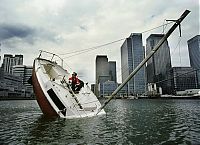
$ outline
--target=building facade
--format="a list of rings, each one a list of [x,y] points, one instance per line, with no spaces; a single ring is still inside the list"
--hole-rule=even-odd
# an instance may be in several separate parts
[[[22,85],[21,77],[15,76],[6,72],[4,72],[0,67],[0,98],[1,96],[0,100],[3,97],[8,99],[11,98],[16,98],[17,100],[17,97],[24,97],[24,92],[25,88],[23,84]]]
[[[163,82],[161,81],[165,80],[168,73],[172,66],[171,67],[171,62],[170,49],[168,43],[168,41],[166,40],[159,49],[147,62],[146,70],[147,76],[147,83],[156,83],[158,87],[161,87],[163,91],[164,95],[166,93],[168,93],[169,87],[172,85],[170,84],[164,84],[167,82]],[[164,34],[152,34],[147,38],[146,43],[146,55],[148,55],[151,51],[158,43],[162,38],[163,38]],[[167,85],[168,87],[166,87]]]
[[[12,74],[12,70],[13,66],[18,65],[23,65],[23,55],[16,55],[14,56],[10,54],[4,54],[3,62],[2,67],[4,72],[6,72],[10,74]]]
[[[110,80],[107,81],[102,83],[101,82],[99,86],[100,94],[101,97],[109,96],[114,92],[117,87],[117,83],[113,81],[108,81]]]
[[[123,83],[124,81],[129,75],[140,63],[144,58],[144,49],[142,41],[142,34],[140,33],[132,33],[129,38],[127,38],[121,47],[121,65],[122,79]],[[137,73],[128,83],[128,94],[132,95],[133,94],[141,94],[145,92],[145,84],[146,86],[145,79],[145,67],[142,67]]]
[[[13,66],[13,75],[20,77],[22,82],[25,87],[26,96],[32,96],[33,94],[33,89],[32,85],[28,83],[28,81],[32,75],[32,73],[33,67],[31,66],[20,65],[17,65]]]
[[[171,78],[172,84],[172,94],[176,94],[177,91],[183,91],[189,89],[197,89],[198,84],[197,79],[197,73],[195,69],[191,67],[173,67],[172,69],[171,67],[170,73],[172,80]]]
[[[96,58],[96,77],[95,86],[96,84],[95,89],[95,95],[98,96],[99,96],[99,84],[104,82],[110,79],[109,72],[109,66],[108,59],[106,55],[97,55]]]
[[[129,96],[128,91],[128,84],[127,84],[118,92],[117,96],[124,97],[128,97]],[[120,82],[118,85],[118,88],[121,84]]]
[[[200,88],[200,35],[196,35],[196,36],[187,41],[188,45],[188,49],[189,53],[190,63],[191,67],[194,67],[192,68],[197,69],[198,81],[198,88]]]
[[[117,81],[116,68],[116,61],[109,61],[109,69],[110,81],[118,82]]]
[[[106,55],[97,55],[96,58],[96,76],[95,87],[95,91],[94,91],[96,96],[106,96],[101,94],[103,94],[102,91],[103,93],[103,88],[106,88],[104,87],[103,87],[105,82],[114,82],[115,84],[117,83],[116,68],[116,61],[109,61],[108,63],[108,59]]]

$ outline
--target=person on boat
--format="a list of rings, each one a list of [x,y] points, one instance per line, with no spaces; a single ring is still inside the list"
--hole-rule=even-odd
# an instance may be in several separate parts
[[[70,81],[72,89],[75,93],[76,92],[80,91],[80,90],[84,85],[83,80],[82,82],[79,78],[78,80],[77,73],[73,72],[72,75],[73,76],[69,78],[69,83]]]

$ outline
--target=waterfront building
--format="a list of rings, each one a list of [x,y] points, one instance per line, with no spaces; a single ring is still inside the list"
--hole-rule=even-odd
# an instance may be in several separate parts
[[[96,84],[95,88],[95,92],[96,96],[99,96],[99,83],[102,83],[108,80],[109,80],[110,76],[109,75],[109,66],[108,59],[106,55],[97,55],[96,58],[96,80],[95,84]]]
[[[116,61],[108,61],[108,59],[106,55],[97,55],[96,58],[96,78],[95,87],[95,91],[94,91],[96,96],[102,96],[103,88],[104,87],[102,87],[104,83],[108,81],[112,81],[116,83],[117,82],[116,69]]]
[[[119,85],[121,85],[121,83],[119,83],[119,84],[113,81],[109,81],[108,79],[108,81],[101,83],[99,83],[99,89],[98,87],[100,95],[98,96],[104,97],[109,96],[116,90]],[[128,94],[128,85],[125,85],[116,95],[116,97],[125,98],[129,96],[131,94]]]
[[[200,88],[200,35],[196,35],[196,36],[187,41],[188,45],[188,49],[189,53],[190,63],[191,67],[194,67],[192,68],[197,69],[198,81],[198,88]]]
[[[124,97],[128,97],[129,96],[128,91],[128,84],[127,84],[118,92],[117,96]],[[122,83],[118,83],[118,88],[121,84]]]
[[[23,55],[16,55],[14,56],[10,54],[4,54],[3,62],[2,67],[4,72],[6,72],[10,74],[12,74],[12,67],[16,65],[23,65]]]
[[[156,83],[158,87],[161,87],[164,94],[166,93],[170,93],[168,91],[171,86],[171,84],[166,84],[166,82],[161,82],[164,80],[165,80],[168,73],[171,68],[171,62],[170,49],[168,43],[168,41],[166,40],[159,49],[147,62],[146,70],[147,76],[147,83]],[[151,34],[146,40],[146,55],[148,55],[151,51],[158,43],[162,38],[163,38],[164,34]]]
[[[160,97],[162,94],[162,88],[161,87],[157,87],[156,83],[148,83],[147,86],[147,92],[145,94],[149,97],[153,98],[154,97]]]
[[[170,69],[170,73],[171,77],[172,87],[171,89],[173,94],[176,94],[177,91],[183,91],[189,89],[196,89],[198,85],[197,78],[197,74],[195,69],[191,67],[174,67]]]
[[[113,81],[109,81],[109,80],[105,82],[99,84],[99,88],[100,94],[101,97],[110,96],[114,91],[117,87],[117,83]]]
[[[13,65],[13,75],[20,77],[24,86],[26,87],[26,95],[24,96],[32,96],[33,94],[33,89],[32,85],[28,83],[29,78],[32,76],[32,72],[33,68],[32,66],[19,65],[15,65],[14,67]]]
[[[144,49],[142,41],[142,34],[140,33],[132,33],[124,42],[121,47],[121,66],[122,78],[122,82],[124,82],[124,81],[130,74],[139,64],[144,58]],[[132,95],[133,94],[141,94],[145,92],[145,67],[142,67],[132,79],[127,83],[128,85],[128,94]]]
[[[103,83],[107,81],[111,80],[111,79],[110,75],[106,76],[102,76],[104,75],[100,76],[99,75],[98,83]]]
[[[109,69],[110,81],[112,81],[117,82],[116,69],[116,61],[109,61]]]
[[[102,96],[103,92],[102,94],[104,87],[103,89],[103,85],[105,82],[110,80],[110,76],[108,75],[106,76],[99,76],[97,87],[98,86],[97,92],[98,90],[98,95],[96,96]],[[104,96],[104,95],[103,94],[103,96]]]
[[[8,99],[11,98],[24,97],[24,92],[25,88],[22,83],[21,77],[15,76],[6,72],[4,72],[0,67],[0,97],[3,97]]]

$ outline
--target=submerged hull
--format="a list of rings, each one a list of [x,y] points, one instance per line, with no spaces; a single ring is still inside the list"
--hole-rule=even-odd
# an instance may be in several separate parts
[[[101,106],[100,102],[90,89],[88,85],[86,85],[80,90],[78,94],[76,94],[72,91],[70,86],[68,83],[68,79],[71,75],[59,65],[58,65],[54,62],[44,59],[38,58],[34,60],[34,63],[32,75],[32,81],[34,92],[36,96],[37,101],[44,115],[52,117],[54,116],[58,116],[64,118],[76,118],[89,117],[96,116],[98,111]],[[106,114],[104,110],[103,109],[98,115]]]
[[[36,96],[36,99],[44,115],[49,116],[58,116],[58,115],[51,105],[50,104],[46,97],[45,96],[39,83],[36,75],[35,68],[35,62],[34,65],[32,75],[33,89]]]

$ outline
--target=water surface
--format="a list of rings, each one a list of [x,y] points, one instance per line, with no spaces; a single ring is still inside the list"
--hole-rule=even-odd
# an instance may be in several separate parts
[[[68,120],[60,118],[56,118],[50,119],[43,116],[37,103],[35,100],[2,101],[0,101],[0,144],[55,144],[122,144],[126,145],[131,144],[145,144],[143,145],[152,144],[156,145],[183,144],[200,144],[200,100],[173,100],[139,99],[137,100],[113,100],[106,108],[107,115],[89,118],[79,119],[72,119]]]

